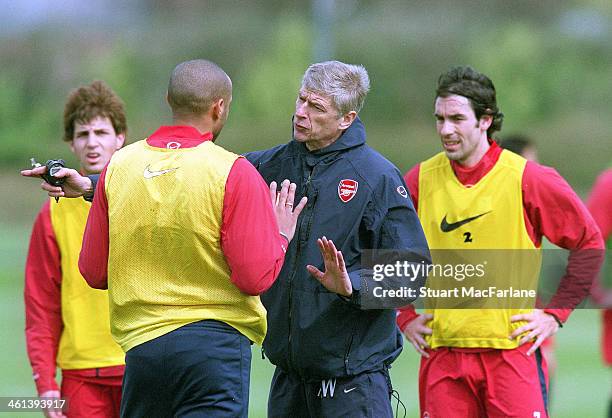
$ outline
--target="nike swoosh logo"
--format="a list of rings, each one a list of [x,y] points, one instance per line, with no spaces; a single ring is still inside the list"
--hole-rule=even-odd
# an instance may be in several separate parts
[[[348,389],[344,389],[344,393],[348,393],[356,389],[356,387],[355,387]]]
[[[471,217],[452,223],[448,223],[446,219],[447,214],[444,217],[440,225],[440,229],[444,232],[450,232],[462,226],[483,216],[491,212],[489,211],[484,213]]]
[[[145,179],[150,179],[167,173],[175,170],[179,168],[179,167],[172,168],[158,171],[151,171],[150,169],[150,165],[148,165],[144,170],[144,171],[143,175]]]

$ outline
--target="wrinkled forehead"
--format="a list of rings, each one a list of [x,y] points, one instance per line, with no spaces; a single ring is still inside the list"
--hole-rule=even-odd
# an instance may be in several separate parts
[[[435,101],[435,114],[465,114],[474,113],[470,103],[469,99],[463,96],[455,95],[451,95],[446,97],[437,97]]]
[[[299,92],[300,97],[304,98],[311,101],[315,101],[328,104],[333,104],[333,101],[330,95],[325,94],[321,92],[306,88],[302,86]]]

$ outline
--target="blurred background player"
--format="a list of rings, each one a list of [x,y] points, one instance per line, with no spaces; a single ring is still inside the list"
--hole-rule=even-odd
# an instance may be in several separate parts
[[[77,264],[84,230],[91,204],[82,199],[61,199],[57,204],[52,198],[44,204],[36,219],[32,232],[26,265],[25,283],[26,345],[38,393],[40,397],[68,398],[67,417],[119,417],[122,378],[124,370],[124,353],[111,337],[109,322],[108,296],[107,291],[90,288],[79,272]],[[123,102],[103,81],[95,81],[70,92],[64,110],[64,139],[78,160],[82,175],[99,174],[115,152],[123,146],[127,128]],[[61,391],[55,377],[57,365],[62,369]],[[60,417],[62,413],[48,411],[47,416]]]
[[[594,185],[587,203],[587,205],[600,229],[608,250],[612,248],[612,168],[608,168],[599,175]],[[605,308],[602,313],[602,332],[601,345],[604,364],[608,366],[612,366],[612,262],[608,251],[606,265],[602,273],[602,280],[594,286],[593,293],[593,297],[596,303]],[[612,418],[612,394],[611,392],[608,409],[608,418]]]
[[[398,325],[422,357],[419,378],[420,413],[432,417],[548,417],[546,365],[538,348],[544,340],[554,334],[567,319],[574,307],[588,295],[593,277],[599,270],[603,245],[599,231],[587,210],[568,184],[554,170],[526,160],[518,155],[502,150],[491,137],[502,128],[503,115],[497,106],[495,86],[487,76],[469,67],[458,66],[439,76],[435,102],[436,127],[444,151],[412,168],[406,175],[406,181],[431,249],[461,249],[539,250],[544,235],[557,245],[571,250],[566,273],[550,305],[560,309],[497,309],[484,311],[476,309],[436,309],[419,315],[412,309],[403,309],[398,316]]]
[[[519,134],[504,136],[499,142],[499,146],[515,153],[530,161],[539,162],[537,146],[533,140],[525,135]]]

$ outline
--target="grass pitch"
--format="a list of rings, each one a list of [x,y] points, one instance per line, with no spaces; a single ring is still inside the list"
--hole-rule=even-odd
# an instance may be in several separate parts
[[[599,352],[600,311],[595,310],[577,310],[567,324],[557,335],[556,351],[558,360],[558,369],[552,392],[551,416],[561,418],[593,418],[604,417],[611,386],[610,371],[602,365]],[[31,373],[25,352],[24,331],[23,282],[23,269],[29,236],[30,224],[22,223],[0,224],[0,280],[0,379],[0,397],[34,396],[35,389],[30,377]],[[406,345],[404,351],[391,369],[393,383],[407,409],[407,417],[418,417],[417,375],[419,358],[410,345]],[[273,370],[269,362],[261,359],[261,351],[254,346],[250,394],[250,417],[266,417],[267,394]],[[24,414],[0,413],[0,417],[22,417]]]

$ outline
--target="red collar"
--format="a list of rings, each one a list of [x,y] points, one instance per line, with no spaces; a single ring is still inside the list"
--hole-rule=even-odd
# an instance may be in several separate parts
[[[206,141],[212,140],[214,135],[210,132],[202,133],[192,126],[162,126],[147,138],[147,143],[151,146],[161,148],[190,148],[195,147]]]
[[[465,186],[469,187],[474,185],[484,177],[494,166],[498,160],[503,149],[497,145],[495,141],[489,139],[490,147],[478,163],[471,167],[462,166],[461,164],[451,160],[451,166],[458,180]]]

